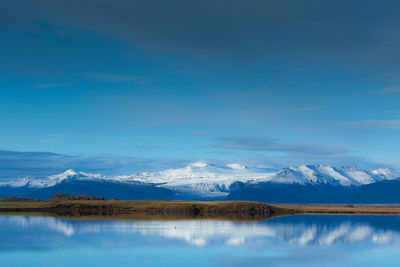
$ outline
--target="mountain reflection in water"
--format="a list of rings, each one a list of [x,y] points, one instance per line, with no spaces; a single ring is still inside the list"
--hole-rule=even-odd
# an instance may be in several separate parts
[[[337,263],[338,259],[333,258],[341,254],[344,266],[347,255],[359,256],[371,249],[380,249],[389,248],[388,252],[391,257],[390,249],[400,248],[400,216],[334,215],[297,215],[270,219],[259,222],[238,222],[211,220],[144,221],[138,220],[87,220],[65,219],[50,217],[20,216],[0,216],[0,257],[21,251],[41,251],[68,250],[73,254],[79,249],[85,248],[93,250],[104,249],[116,250],[149,248],[156,254],[160,251],[171,250],[175,253],[189,249],[192,256],[197,253],[209,253],[221,250],[237,254],[228,259],[222,252],[220,259],[214,257],[213,264],[218,265],[247,264],[249,260],[256,265],[261,265],[265,263],[291,266],[300,262],[295,260],[301,255],[307,263],[310,259],[306,256],[317,252],[320,258],[325,253],[328,258],[318,260],[318,256],[314,255],[313,263],[329,265],[329,255]],[[148,263],[158,265],[162,263],[148,259]],[[206,262],[199,261],[194,265],[206,265]],[[390,265],[391,261],[385,264]]]

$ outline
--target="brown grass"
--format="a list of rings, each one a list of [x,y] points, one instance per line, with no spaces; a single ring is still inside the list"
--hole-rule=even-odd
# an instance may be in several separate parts
[[[294,211],[273,206],[263,203],[244,201],[173,201],[147,200],[129,200],[125,201],[113,200],[70,200],[66,201],[0,201],[0,212],[29,213],[35,212],[52,214],[58,216],[94,216],[115,217],[119,216],[126,217],[126,215],[146,218],[152,216],[159,218],[171,217],[178,218],[221,218],[246,220],[261,219],[272,216],[283,214],[293,213]]]
[[[58,201],[42,201],[38,200],[18,201],[14,201],[0,200],[0,213],[17,213],[44,214],[52,216],[88,218],[117,219],[156,219],[154,220],[199,219],[204,218],[211,219],[244,220],[258,220],[267,218],[272,216],[298,214],[300,213],[307,214],[400,214],[400,206],[388,205],[304,205],[287,204],[271,205],[263,203],[247,201],[171,201],[149,200],[80,200]]]
[[[327,213],[336,214],[340,213],[341,214],[400,214],[400,206],[384,205],[352,205],[354,206],[346,205],[341,206],[337,205],[294,205],[278,205],[279,207],[284,208],[292,209],[296,210],[301,213],[320,214]]]

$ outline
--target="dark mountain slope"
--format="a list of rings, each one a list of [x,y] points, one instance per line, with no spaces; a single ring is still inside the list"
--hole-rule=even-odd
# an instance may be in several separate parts
[[[268,183],[249,184],[237,183],[232,186],[232,190],[226,199],[231,200],[247,200],[274,203],[347,203],[350,199],[350,193],[353,189],[353,187],[348,188],[344,187],[328,185],[311,185],[289,184],[282,184],[267,182]]]
[[[97,195],[109,199],[120,199],[122,200],[127,199],[131,200],[150,199],[171,199],[174,194],[172,191],[164,188],[159,188],[152,184],[132,183],[119,183],[103,181],[68,181],[66,182],[62,182],[54,186],[43,188],[35,188],[27,186],[15,188],[15,187],[6,186],[0,187],[0,197],[5,198],[13,196],[18,197],[22,197],[42,199],[48,199],[58,193],[77,195]]]
[[[356,187],[356,186],[347,187],[322,184],[310,185],[293,184],[263,183],[236,183],[231,186],[231,193],[227,196],[226,200],[247,200],[274,203],[400,203],[400,180],[393,180],[391,181],[384,181]]]
[[[384,181],[367,185],[361,186],[355,189],[352,195],[352,202],[357,203],[400,203],[400,180],[393,180],[391,181]]]

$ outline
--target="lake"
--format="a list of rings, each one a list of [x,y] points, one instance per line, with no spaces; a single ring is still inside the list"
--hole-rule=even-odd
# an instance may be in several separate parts
[[[239,222],[215,220],[182,220],[160,221],[125,220],[86,220],[33,216],[4,216],[0,217],[0,266],[7,266],[308,266],[400,266],[400,216],[328,215],[302,215],[279,217],[257,222]]]

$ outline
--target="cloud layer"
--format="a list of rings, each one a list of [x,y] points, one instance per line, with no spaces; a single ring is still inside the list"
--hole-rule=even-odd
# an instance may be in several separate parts
[[[249,157],[246,161],[259,166],[266,166],[269,168],[280,168],[290,166],[295,166],[303,164],[311,164],[320,163],[328,165],[343,166],[355,165],[367,168],[376,168],[388,166],[398,167],[396,163],[392,163],[388,164],[381,162],[374,161],[364,157],[358,156],[356,152],[348,148],[337,146],[331,146],[315,143],[301,143],[291,142],[293,143],[283,142],[265,137],[255,136],[244,136],[240,137],[221,137],[216,139],[218,143],[214,146],[222,151],[246,151],[251,153]]]
[[[187,55],[217,59],[223,57],[242,61],[259,59],[277,60],[283,57],[305,55],[310,58],[318,58],[334,60],[336,56],[352,59],[361,63],[370,62],[398,65],[399,59],[397,51],[400,41],[396,34],[400,21],[398,14],[400,3],[396,1],[385,1],[385,5],[372,1],[365,1],[361,4],[357,1],[333,1],[328,3],[314,0],[298,1],[293,0],[277,1],[269,1],[255,0],[250,2],[238,0],[202,1],[190,2],[181,0],[163,1],[152,0],[148,1],[98,1],[94,0],[66,1],[40,0],[36,1],[22,0],[6,0],[2,5],[5,23],[31,26],[32,21],[48,23],[86,30],[113,37],[147,49],[177,53],[183,53]]]
[[[134,157],[126,157],[105,155],[92,157],[84,156],[74,156],[45,152],[21,152],[0,150],[0,179],[19,178],[28,176],[35,177],[50,175],[62,172],[70,168],[82,171],[89,172],[109,174],[128,174],[148,170],[160,170],[168,168],[172,166],[183,166],[187,164],[188,160],[162,159],[154,159]]]
[[[351,150],[344,148],[323,145],[315,143],[285,143],[279,142],[275,140],[263,137],[251,136],[245,137],[224,137],[216,139],[221,143],[216,146],[224,149],[239,150],[260,151],[264,151],[281,152],[294,155],[307,155],[324,156],[341,155],[346,154],[352,152]]]

